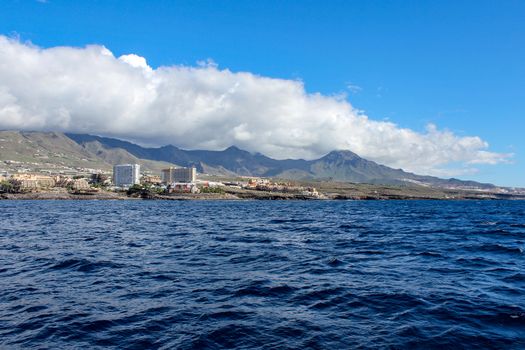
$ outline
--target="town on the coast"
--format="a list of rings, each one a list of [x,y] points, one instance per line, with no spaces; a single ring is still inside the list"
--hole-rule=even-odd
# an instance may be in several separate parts
[[[333,199],[341,200],[396,199],[525,199],[525,189],[503,187],[471,181],[423,176],[388,167],[365,159],[348,150],[333,151],[318,159],[308,160],[273,159],[258,153],[251,153],[232,146],[223,150],[185,150],[171,145],[154,148],[144,147],[127,141],[84,134],[66,134],[52,131],[42,132],[8,130],[0,132],[0,199],[164,199],[168,200],[197,199]]]
[[[294,181],[283,179],[235,175],[237,176],[224,177],[198,172],[195,166],[184,167],[169,166],[157,172],[143,169],[140,164],[113,164],[113,170],[84,168],[54,169],[46,169],[38,171],[28,168],[29,164],[5,159],[4,164],[10,166],[11,171],[0,170],[0,199],[140,199],[185,200],[199,199],[206,200],[235,200],[250,199],[273,200],[300,200],[333,199],[339,200],[400,199],[525,199],[525,194],[519,193],[510,194],[503,192],[487,192],[476,190],[445,189],[417,186],[393,186],[330,181]]]
[[[210,199],[214,198],[225,199],[264,197],[263,193],[271,193],[274,199],[320,199],[324,197],[313,187],[299,186],[289,182],[274,182],[267,178],[249,177],[241,177],[224,181],[215,181],[199,178],[196,167],[169,167],[161,170],[159,174],[155,174],[148,171],[142,172],[140,164],[118,164],[113,166],[113,172],[90,169],[83,169],[75,174],[51,173],[18,172],[11,174],[7,172],[0,173],[0,193],[9,194],[23,194],[30,198],[55,198],[60,199],[62,195],[72,195],[78,198],[94,197],[107,198],[116,198],[125,195],[129,198],[174,199]],[[253,192],[259,192],[254,197]]]

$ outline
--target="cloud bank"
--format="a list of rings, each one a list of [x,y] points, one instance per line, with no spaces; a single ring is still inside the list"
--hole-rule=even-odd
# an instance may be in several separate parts
[[[45,130],[86,133],[122,138],[149,145],[173,144],[182,148],[220,150],[232,145],[254,152],[259,152],[275,158],[316,158],[336,149],[349,149],[363,157],[394,167],[425,174],[449,175],[472,171],[475,164],[495,164],[507,161],[510,155],[490,152],[487,143],[478,137],[461,137],[430,124],[424,134],[400,127],[390,122],[372,120],[351,105],[344,96],[327,96],[317,93],[307,93],[302,82],[264,77],[245,72],[234,72],[219,68],[211,62],[200,64],[195,67],[181,66],[150,68],[145,58],[132,54],[116,57],[103,46],[39,48],[31,44],[0,36],[0,129]]]

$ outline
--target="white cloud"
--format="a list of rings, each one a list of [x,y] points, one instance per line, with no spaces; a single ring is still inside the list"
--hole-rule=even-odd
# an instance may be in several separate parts
[[[147,62],[145,58],[134,54],[129,54],[127,55],[123,55],[119,57],[119,61],[120,60],[126,63],[135,68],[139,68],[145,71],[146,72],[151,72],[153,71],[151,67],[147,64]]]
[[[507,161],[511,155],[489,152],[487,143],[478,137],[461,137],[432,125],[423,133],[400,127],[391,122],[371,120],[362,112],[355,109],[343,96],[326,96],[316,93],[307,93],[301,81],[268,78],[245,72],[235,73],[218,67],[213,61],[206,61],[194,67],[178,66],[151,68],[143,57],[131,54],[116,58],[106,47],[93,45],[84,48],[58,47],[43,49],[0,35],[0,129],[53,130],[96,134],[122,138],[147,144],[161,145],[170,143],[184,148],[223,149],[232,145],[278,158],[316,158],[336,149],[349,149],[366,158],[394,167],[427,174],[471,172],[474,164],[494,164]],[[459,164],[461,169],[450,169],[449,164]]]
[[[348,82],[346,85],[347,90],[354,94],[356,94],[362,91],[362,88],[354,83]]]

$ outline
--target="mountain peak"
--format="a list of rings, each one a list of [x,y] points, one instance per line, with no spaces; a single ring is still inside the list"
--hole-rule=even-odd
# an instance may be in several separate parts
[[[181,149],[171,144],[167,145],[164,146],[158,148],[160,149],[163,150],[179,150]]]
[[[248,152],[241,149],[236,146],[232,145],[224,150],[223,152],[234,153],[246,153]]]
[[[334,150],[329,153],[320,159],[338,159],[349,160],[362,159],[356,154],[348,150]]]

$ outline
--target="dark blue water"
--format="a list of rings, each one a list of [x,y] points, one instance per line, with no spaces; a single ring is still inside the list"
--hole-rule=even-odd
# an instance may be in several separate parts
[[[449,202],[427,201],[325,202],[256,201],[248,202],[76,201],[0,201],[0,348],[135,348],[285,349],[404,348],[484,348],[525,349],[525,202]]]

